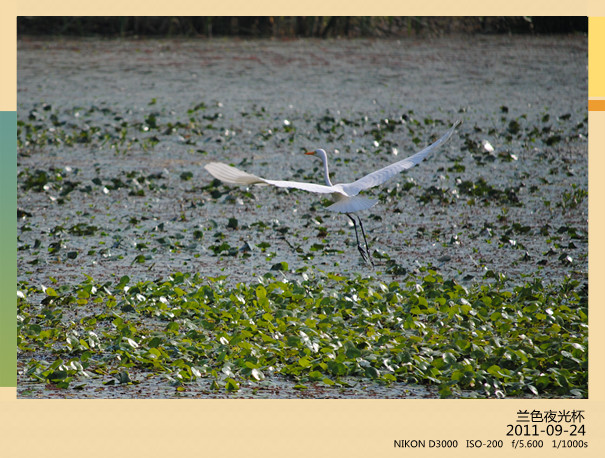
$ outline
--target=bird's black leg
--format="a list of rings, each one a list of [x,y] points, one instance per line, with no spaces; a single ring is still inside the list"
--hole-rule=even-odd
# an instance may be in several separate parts
[[[361,230],[363,237],[366,249],[366,252],[371,265],[374,267],[374,264],[371,258],[371,256],[368,245],[365,233],[362,222],[359,216],[357,214],[357,216]]]
[[[348,213],[346,213],[347,217],[353,222],[356,236],[357,246],[360,253],[365,262],[371,264],[374,268],[374,265],[371,259],[369,250],[362,223],[360,218],[358,216],[359,223],[365,243],[366,249],[363,248],[359,240],[357,228],[357,224],[354,218]]]

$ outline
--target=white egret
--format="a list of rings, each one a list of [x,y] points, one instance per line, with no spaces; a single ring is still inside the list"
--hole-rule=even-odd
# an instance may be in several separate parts
[[[379,201],[358,195],[362,191],[384,183],[397,174],[418,164],[449,139],[461,121],[457,121],[449,131],[436,141],[418,153],[373,172],[351,183],[332,184],[329,174],[327,154],[323,149],[319,149],[305,153],[319,158],[323,162],[325,185],[302,182],[265,179],[248,173],[223,163],[212,162],[205,165],[205,169],[214,177],[228,184],[249,185],[255,184],[262,185],[271,185],[286,188],[294,188],[321,194],[330,194],[334,200],[333,204],[327,207],[328,210],[346,214],[353,223],[356,236],[358,249],[363,259],[373,265],[361,219],[356,214],[364,240],[365,250],[361,245],[358,235],[356,221],[351,215],[359,211],[369,209]]]

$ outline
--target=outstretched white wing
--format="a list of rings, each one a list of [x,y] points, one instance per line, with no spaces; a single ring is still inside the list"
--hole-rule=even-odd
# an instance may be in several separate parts
[[[244,185],[258,184],[263,185],[271,185],[286,188],[294,188],[316,193],[343,193],[339,186],[333,187],[311,183],[300,182],[279,180],[270,180],[259,177],[240,170],[236,168],[223,163],[213,162],[205,165],[205,169],[214,177],[226,183]]]
[[[213,162],[206,164],[205,168],[211,175],[225,183],[243,185],[257,184],[262,185],[271,185],[286,188],[294,188],[316,193],[332,194],[336,193],[348,197],[356,196],[361,191],[382,184],[397,174],[418,164],[429,154],[447,141],[461,122],[457,121],[447,133],[431,145],[419,152],[407,158],[376,171],[352,183],[329,186],[311,183],[280,180],[269,180],[248,173],[223,163]],[[351,206],[343,201],[334,205],[343,209],[333,209],[337,211],[344,211],[345,206],[347,209]],[[369,201],[362,207],[367,208],[370,203],[375,201]]]
[[[445,143],[451,136],[461,121],[457,121],[449,131],[439,139],[432,144],[421,151],[407,158],[387,166],[381,169],[371,173],[352,183],[344,184],[341,185],[346,194],[352,196],[356,195],[361,191],[384,183],[397,174],[418,164],[428,156],[433,151]]]

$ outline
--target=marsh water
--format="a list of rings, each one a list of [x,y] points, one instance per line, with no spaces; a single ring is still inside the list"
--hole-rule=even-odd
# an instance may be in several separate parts
[[[227,276],[227,281],[251,283],[268,272],[292,279],[318,271],[396,279],[428,263],[445,276],[466,284],[489,281],[488,272],[504,275],[514,283],[535,277],[554,282],[569,276],[587,283],[588,242],[587,41],[585,36],[513,36],[505,35],[391,40],[55,40],[21,39],[18,44],[18,112],[20,143],[18,154],[18,281],[37,285],[72,284],[89,275],[99,282],[119,280],[123,275],[139,280],[164,278],[174,272],[198,272],[210,277]],[[328,151],[333,182],[348,182],[417,151],[445,132],[457,120],[464,121],[447,145],[419,166],[371,192],[381,203],[361,214],[376,268],[364,264],[357,250],[354,231],[346,217],[325,211],[322,196],[267,187],[233,188],[214,182],[202,166],[209,161],[225,162],[266,178],[322,182],[320,163],[301,153],[321,147]],[[433,396],[425,387],[382,387],[359,388],[362,397]],[[20,370],[19,395],[53,397],[56,391],[31,385]],[[151,381],[140,389],[157,397],[175,390]],[[92,386],[75,397],[108,396]],[[293,389],[281,387],[285,397],[304,396]],[[279,388],[284,381],[274,379],[267,389]],[[19,355],[20,366],[33,355]]]

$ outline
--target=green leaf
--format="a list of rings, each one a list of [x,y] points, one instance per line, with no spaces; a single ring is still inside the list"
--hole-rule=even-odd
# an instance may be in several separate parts
[[[306,357],[299,358],[298,363],[301,367],[306,368],[310,366],[311,364],[311,362],[308,357],[304,356]]]
[[[450,365],[456,363],[457,360],[455,356],[452,352],[446,351],[442,356],[443,361],[448,365]]]
[[[499,378],[501,377],[501,372],[500,374],[501,369],[500,367],[496,365],[491,365],[487,370],[488,373]]]
[[[239,391],[240,387],[238,383],[234,379],[230,378],[227,378],[226,381],[225,389],[228,391]]]
[[[54,383],[56,383],[67,378],[69,373],[65,370],[57,370],[48,375],[48,380]]]
[[[285,262],[281,262],[274,264],[270,269],[270,270],[275,271],[288,271],[289,267],[287,263]]]
[[[380,377],[380,371],[374,367],[372,366],[368,366],[364,367],[364,374],[368,377],[372,379],[376,379]]]
[[[328,369],[333,375],[342,376],[343,376],[347,375],[348,371],[346,367],[343,363],[336,361],[327,361]]]
[[[323,374],[319,371],[315,371],[317,370],[313,371],[310,371],[308,375],[311,380],[320,380],[323,378]]]
[[[132,380],[128,372],[124,370],[122,370],[116,376],[118,383],[123,384],[127,384],[132,382]]]
[[[265,299],[267,294],[266,290],[262,285],[258,285],[256,289],[256,295],[258,299]]]

